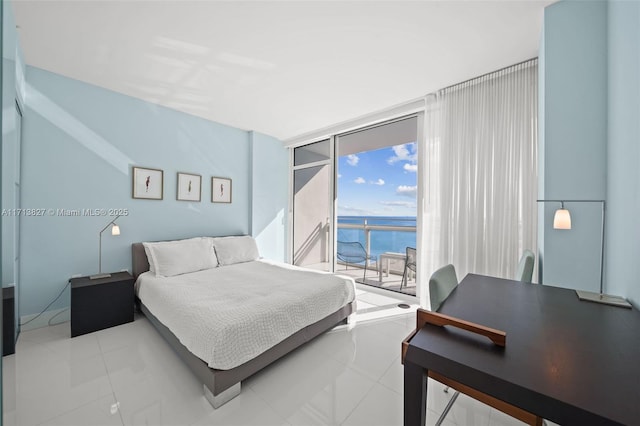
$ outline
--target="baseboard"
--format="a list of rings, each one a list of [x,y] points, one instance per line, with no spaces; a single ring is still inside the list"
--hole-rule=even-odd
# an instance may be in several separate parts
[[[45,312],[37,318],[32,321],[30,321],[38,315],[36,314],[27,315],[20,317],[20,328],[21,332],[37,329],[70,321],[70,308],[63,308],[47,311]],[[52,324],[48,323],[53,319]]]

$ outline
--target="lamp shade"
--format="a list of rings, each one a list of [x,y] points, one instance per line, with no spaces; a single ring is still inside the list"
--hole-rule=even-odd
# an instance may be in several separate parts
[[[569,210],[563,208],[556,210],[554,217],[553,228],[556,229],[571,229],[571,218]]]
[[[116,236],[120,235],[120,229],[118,225],[114,224],[112,227],[112,235]]]

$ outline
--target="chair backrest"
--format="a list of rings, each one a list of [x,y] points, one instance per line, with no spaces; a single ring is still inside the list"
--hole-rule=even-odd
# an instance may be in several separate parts
[[[336,255],[339,260],[350,263],[355,263],[365,261],[367,257],[366,251],[360,242],[349,242],[337,241],[337,246]]]
[[[454,266],[449,264],[435,271],[432,275],[429,281],[429,287],[431,306],[431,311],[437,311],[442,303],[457,286],[458,282]]]
[[[533,271],[535,262],[535,255],[531,250],[525,249],[521,258],[519,262],[517,272],[515,278],[518,281],[530,283],[532,280]]]
[[[406,247],[406,256],[405,261],[406,267],[415,272],[416,270],[416,249],[411,247]]]

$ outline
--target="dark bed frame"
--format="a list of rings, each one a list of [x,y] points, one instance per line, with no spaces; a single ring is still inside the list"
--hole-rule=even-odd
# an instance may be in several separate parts
[[[348,318],[353,312],[353,303],[349,304],[323,319],[300,330],[253,359],[239,366],[229,370],[219,370],[210,368],[207,363],[194,355],[184,346],[172,332],[153,315],[143,303],[136,298],[143,313],[197,377],[203,382],[204,395],[214,408],[218,408],[239,394],[241,389],[241,381],[249,377],[300,346],[341,323],[346,323]],[[149,264],[142,243],[132,243],[132,263],[133,275],[136,280],[140,274],[149,270]]]

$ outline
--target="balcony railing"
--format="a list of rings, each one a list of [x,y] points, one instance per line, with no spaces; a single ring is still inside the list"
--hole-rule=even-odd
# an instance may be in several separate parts
[[[406,241],[402,244],[395,244],[392,242],[385,242],[384,247],[374,247],[372,252],[372,241],[371,234],[376,231],[389,232],[395,231],[400,232],[416,233],[415,219],[411,218],[354,218],[344,217],[339,219],[337,227],[341,229],[360,230],[364,232],[364,246],[367,253],[380,255],[384,252],[395,252],[404,253],[407,246],[411,246],[415,247],[415,240]],[[413,225],[406,225],[406,223],[413,223]],[[367,267],[371,264],[367,261]],[[352,221],[355,223],[350,223],[346,221]],[[393,226],[394,222],[399,224]],[[385,222],[383,225],[379,222]]]

